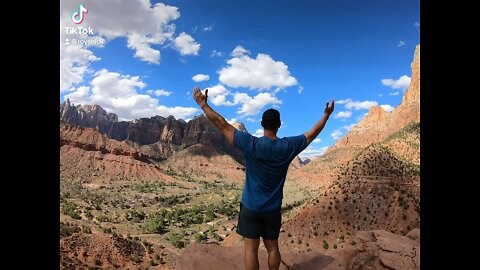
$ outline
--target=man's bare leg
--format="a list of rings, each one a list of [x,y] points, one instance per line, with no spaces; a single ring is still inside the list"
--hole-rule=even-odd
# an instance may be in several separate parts
[[[281,257],[278,245],[278,240],[271,240],[263,239],[263,241],[268,253],[268,261],[269,269],[272,270],[278,270],[281,261]]]
[[[259,238],[253,239],[245,238],[244,236],[245,259],[245,264],[246,270],[259,270],[258,251],[260,240]]]

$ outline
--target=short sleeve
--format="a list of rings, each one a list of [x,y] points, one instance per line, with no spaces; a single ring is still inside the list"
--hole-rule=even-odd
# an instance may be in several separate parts
[[[253,136],[245,132],[240,132],[242,131],[235,130],[234,133],[233,145],[238,148],[244,153],[249,152],[250,149],[252,149],[253,140]]]
[[[296,136],[288,137],[289,143],[292,145],[294,153],[294,156],[296,156],[302,152],[307,146],[307,142],[306,137],[304,134],[303,134]]]

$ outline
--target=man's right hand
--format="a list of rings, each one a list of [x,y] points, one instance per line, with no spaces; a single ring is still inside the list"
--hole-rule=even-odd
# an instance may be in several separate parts
[[[195,86],[193,90],[193,96],[195,100],[200,107],[202,107],[206,104],[207,104],[208,93],[208,89],[206,89],[205,94],[203,94],[198,86]]]
[[[334,101],[332,98],[332,102],[330,107],[328,102],[327,101],[326,106],[324,110],[324,113],[328,115],[326,116],[330,116],[331,114],[334,110]]]

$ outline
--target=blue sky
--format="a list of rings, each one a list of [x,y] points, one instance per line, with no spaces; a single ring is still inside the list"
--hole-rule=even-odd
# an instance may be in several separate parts
[[[98,104],[125,120],[156,115],[174,115],[178,118],[189,119],[201,113],[191,95],[193,87],[210,88],[210,103],[214,109],[230,121],[235,119],[244,123],[251,134],[261,129],[260,120],[263,111],[271,107],[279,109],[283,123],[279,137],[295,135],[308,131],[323,114],[325,103],[333,98],[337,101],[335,111],[317,140],[302,153],[302,157],[318,155],[342,136],[367,113],[370,106],[379,105],[390,111],[399,104],[410,79],[410,67],[415,47],[419,42],[420,34],[419,1],[261,1],[211,1],[150,1],[134,0],[62,1],[60,16],[60,103],[67,97],[75,104]],[[74,24],[71,18],[72,12],[78,10],[81,3],[88,10],[81,24]],[[65,27],[91,27],[93,34],[69,34]],[[83,44],[73,43],[82,40]]]

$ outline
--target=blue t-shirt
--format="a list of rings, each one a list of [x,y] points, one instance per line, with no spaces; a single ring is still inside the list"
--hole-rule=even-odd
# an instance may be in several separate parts
[[[259,138],[253,136],[247,133],[235,130],[233,144],[244,153],[246,160],[246,180],[241,201],[244,206],[253,211],[260,212],[272,210],[281,208],[283,196],[283,188],[288,168],[292,160],[302,151],[307,147],[307,142],[304,134],[297,136],[279,138],[274,140],[264,136]]]

